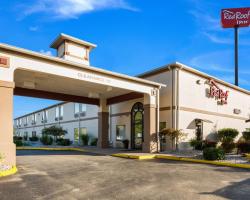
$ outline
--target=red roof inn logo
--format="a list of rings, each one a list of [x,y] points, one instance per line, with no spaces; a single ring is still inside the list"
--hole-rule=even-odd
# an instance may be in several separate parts
[[[230,9],[222,9],[221,14],[221,19],[222,27],[225,28],[242,27],[246,27],[250,26],[250,8],[234,8]]]
[[[209,96],[214,98],[219,101],[217,102],[222,105],[225,104],[227,104],[227,102],[229,91],[225,91],[225,92],[221,89],[219,87],[215,82],[214,80],[210,80],[209,82],[210,88],[209,92]]]

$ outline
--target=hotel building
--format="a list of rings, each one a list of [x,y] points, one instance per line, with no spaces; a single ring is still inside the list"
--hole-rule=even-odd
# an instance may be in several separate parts
[[[149,80],[161,83],[167,86],[160,89],[160,100],[159,125],[160,129],[167,128],[182,129],[187,136],[180,141],[179,148],[184,149],[190,148],[188,141],[192,138],[214,140],[217,130],[224,128],[236,128],[241,132],[250,127],[246,122],[250,117],[250,96],[248,91],[191,68],[180,63],[173,63],[139,75],[138,77]],[[20,135],[27,135],[30,137],[33,135],[41,136],[41,132],[43,128],[53,125],[57,125],[61,126],[69,132],[65,137],[70,139],[74,144],[79,145],[79,135],[83,134],[87,134],[92,138],[98,138],[98,107],[94,105],[64,102],[17,118],[15,120],[15,125],[16,133]],[[144,113],[143,102],[143,96],[126,101],[122,101],[122,96],[120,96],[116,103],[110,106],[109,111],[109,145],[112,147],[122,147],[122,140],[129,139],[131,149],[141,149],[144,136],[144,124],[143,117]],[[163,146],[163,150],[172,148],[170,138]]]
[[[189,148],[188,142],[191,138],[206,139],[213,139],[214,135],[218,129],[227,127],[236,128],[242,133],[248,126],[250,111],[250,92],[246,90],[191,68],[180,63],[173,63],[142,74],[134,77],[91,66],[89,54],[97,45],[61,33],[50,46],[57,51],[57,57],[50,56],[5,44],[0,44],[0,151],[4,156],[6,165],[16,165],[16,148],[13,142],[13,127],[18,134],[32,136],[40,136],[42,128],[57,124],[61,126],[68,131],[66,137],[71,139],[76,145],[79,140],[78,135],[87,133],[92,137],[98,138],[98,147],[102,148],[113,147],[121,147],[123,139],[130,140],[129,149],[140,149],[144,152],[158,152],[160,148],[159,137],[159,132],[163,127],[178,129],[182,129],[188,136],[180,142],[179,147],[184,149]],[[64,102],[20,117],[13,121],[13,95],[17,95],[58,100]],[[170,141],[166,140],[165,149],[170,147]]]

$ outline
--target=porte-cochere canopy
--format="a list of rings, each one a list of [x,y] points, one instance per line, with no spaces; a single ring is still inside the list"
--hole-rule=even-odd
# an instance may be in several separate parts
[[[98,140],[98,146],[103,148],[108,146],[108,122],[109,124],[108,105],[137,98],[144,97],[144,121],[146,125],[144,129],[143,151],[153,152],[155,148],[152,142],[150,135],[158,132],[157,128],[156,115],[158,106],[157,103],[157,98],[159,94],[159,89],[165,85],[154,82],[113,72],[90,66],[89,61],[89,53],[96,45],[72,37],[64,34],[62,34],[52,43],[52,47],[57,49],[57,57],[49,56],[27,50],[4,44],[0,44],[0,92],[1,96],[0,101],[0,153],[4,154],[5,158],[5,162],[11,165],[15,165],[15,146],[13,143],[13,94],[27,96],[85,103],[99,105]]]

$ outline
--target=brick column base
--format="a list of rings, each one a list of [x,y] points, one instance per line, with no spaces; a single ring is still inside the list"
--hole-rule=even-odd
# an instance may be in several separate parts
[[[109,146],[109,112],[99,112],[98,115],[98,147],[101,148],[108,148]]]

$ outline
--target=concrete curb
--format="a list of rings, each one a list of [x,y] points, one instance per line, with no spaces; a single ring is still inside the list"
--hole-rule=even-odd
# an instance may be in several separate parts
[[[250,165],[248,164],[236,164],[232,163],[224,162],[215,161],[203,160],[188,158],[178,157],[170,156],[160,155],[156,155],[156,157],[154,158],[163,159],[173,160],[182,161],[196,163],[205,164],[209,164],[213,165],[220,166],[232,167],[237,168],[250,169]]]
[[[12,168],[8,170],[0,171],[0,177],[3,177],[15,174],[18,170],[16,166],[13,166]]]
[[[180,157],[164,155],[141,155],[143,156],[138,155],[122,154],[112,154],[111,156],[119,157],[123,158],[134,159],[144,160],[142,159],[162,159],[178,161],[190,162],[194,163],[205,164],[209,164],[219,166],[233,167],[236,168],[250,169],[250,165],[248,164],[237,164],[225,162],[213,161],[196,159]]]
[[[53,151],[76,151],[83,152],[87,152],[86,150],[79,148],[58,148],[54,147],[56,148],[52,147],[16,147],[16,150],[38,150]]]
[[[151,154],[147,155],[136,155],[126,154],[120,153],[122,154],[116,153],[118,154],[111,154],[111,156],[116,157],[126,158],[131,159],[138,159],[140,160],[153,159],[155,158],[155,155],[149,155]]]

